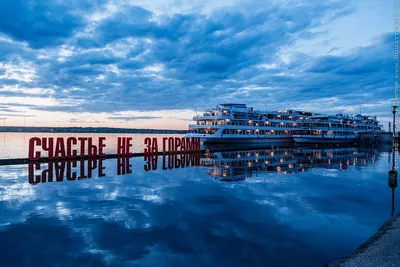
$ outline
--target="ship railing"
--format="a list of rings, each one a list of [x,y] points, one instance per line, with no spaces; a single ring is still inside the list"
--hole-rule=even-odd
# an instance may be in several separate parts
[[[224,120],[228,119],[232,119],[232,116],[223,114],[224,115],[217,115],[211,116],[213,115],[206,116],[202,115],[204,116],[195,116],[194,115],[193,120],[197,121],[198,120],[219,120],[223,119]]]
[[[264,126],[258,125],[259,126],[254,125],[250,126],[246,125],[237,125],[217,124],[206,124],[203,123],[199,124],[189,124],[189,128],[221,128],[233,130],[243,130],[241,131],[248,130],[257,130],[257,129],[261,131],[264,130],[277,130],[275,131],[282,130],[290,130],[299,129],[291,126],[284,127],[286,126],[279,127],[281,126],[276,126],[262,125]]]
[[[337,131],[359,131],[366,130],[366,131],[369,129],[358,129],[353,127],[347,128],[328,127],[312,126],[300,126],[294,129],[299,130],[312,130],[316,131],[320,130]]]

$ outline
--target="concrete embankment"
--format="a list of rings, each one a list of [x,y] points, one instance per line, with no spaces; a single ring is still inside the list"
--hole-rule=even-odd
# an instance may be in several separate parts
[[[359,247],[356,251],[329,265],[329,266],[336,267],[340,266],[343,267],[396,267],[400,266],[400,214],[393,217],[382,226],[375,235],[374,235]]]

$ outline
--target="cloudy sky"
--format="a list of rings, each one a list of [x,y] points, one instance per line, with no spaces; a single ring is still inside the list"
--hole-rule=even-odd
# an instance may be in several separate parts
[[[386,124],[390,117],[390,107],[393,95],[393,52],[394,48],[393,25],[393,2],[370,0],[359,1],[281,0],[266,1],[214,0],[133,0],[129,1],[99,0],[0,0],[0,116],[6,125],[48,126],[104,126],[185,129],[196,109],[201,111],[223,102],[241,102],[259,109],[298,109],[329,113],[341,111],[347,113],[361,112],[377,116]]]

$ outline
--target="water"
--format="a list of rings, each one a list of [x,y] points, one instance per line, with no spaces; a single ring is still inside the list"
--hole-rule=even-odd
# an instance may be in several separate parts
[[[391,166],[391,154],[372,148],[275,148],[255,149],[195,156],[182,162],[180,157],[167,156],[146,160],[142,157],[127,160],[109,159],[101,161],[66,162],[51,166],[47,164],[31,165],[31,175],[27,165],[0,166],[0,257],[4,266],[322,266],[351,252],[372,235],[392,214],[392,195],[387,183],[387,173]],[[23,145],[11,148],[6,144],[7,156],[24,156]],[[144,138],[135,136],[138,149]],[[399,207],[398,196],[395,204]]]

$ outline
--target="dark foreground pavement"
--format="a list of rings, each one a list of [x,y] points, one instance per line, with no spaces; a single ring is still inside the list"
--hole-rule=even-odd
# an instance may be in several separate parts
[[[333,267],[343,266],[344,267],[369,267],[367,266],[376,267],[400,267],[400,214],[398,214],[383,225],[376,234],[372,236],[369,240],[360,246],[356,251],[345,257],[329,265]]]

